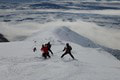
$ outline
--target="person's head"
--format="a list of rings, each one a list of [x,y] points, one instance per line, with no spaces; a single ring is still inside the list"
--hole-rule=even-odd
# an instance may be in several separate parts
[[[47,43],[50,44],[50,42]]]
[[[44,46],[44,44],[42,44],[42,49]]]
[[[69,43],[66,43],[66,46],[69,46]]]
[[[49,45],[45,44],[45,48],[46,47]]]

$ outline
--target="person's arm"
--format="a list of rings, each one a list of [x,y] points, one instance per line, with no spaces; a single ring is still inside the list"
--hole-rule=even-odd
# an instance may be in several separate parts
[[[66,49],[66,47],[64,47],[63,51],[67,50]]]
[[[39,49],[42,51],[43,51],[43,48]]]

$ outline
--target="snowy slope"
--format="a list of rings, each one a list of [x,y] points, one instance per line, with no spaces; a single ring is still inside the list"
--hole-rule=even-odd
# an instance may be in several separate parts
[[[70,30],[64,27],[46,27],[47,30],[43,30],[39,32],[34,34],[30,37],[24,41],[19,42],[1,43],[0,46],[0,76],[1,80],[46,80],[119,80],[120,78],[120,62],[114,57],[110,54],[98,48],[99,49],[86,48],[74,43],[70,41],[70,39],[67,35],[59,36],[58,33],[61,34],[60,32],[63,32],[61,33],[66,34],[66,32],[70,32],[68,31]],[[51,41],[52,45],[52,49],[54,53],[54,54],[51,58],[51,59],[44,60],[41,56],[40,48],[43,43],[48,43],[46,42]],[[73,48],[72,52],[73,54],[78,60],[72,60],[70,56],[68,55],[67,55],[62,59],[59,57],[63,54],[62,50],[64,47],[66,42],[68,42],[70,43]],[[37,46],[38,51],[35,53],[32,52],[32,48],[35,46]],[[37,42],[35,45],[32,40],[36,40]],[[74,38],[75,34],[73,34],[70,36]],[[78,43],[79,40],[76,40],[76,43]],[[68,40],[66,41],[66,38],[67,36]],[[58,31],[59,29],[59,33]]]
[[[96,0],[50,0],[49,2],[29,3],[0,3],[0,34],[3,34],[5,38],[6,38],[12,42],[6,43],[0,43],[0,80],[120,80],[120,61],[115,58],[112,54],[108,53],[110,50],[113,54],[115,52],[118,56],[120,60],[119,51],[120,53],[120,42],[119,44],[120,38],[120,18],[120,10],[119,1],[117,2],[106,2],[106,0],[97,0],[99,2],[95,2]],[[55,55],[51,55],[51,59],[44,60],[41,56],[41,52],[40,51],[41,45],[47,43],[49,40],[52,44],[52,49]],[[63,53],[62,51],[64,47],[66,42],[69,42],[73,48],[72,53],[77,60],[73,60],[68,54],[62,60],[60,57]],[[37,48],[37,52],[33,53],[32,50],[35,45]],[[37,43],[33,43],[36,39]],[[19,1],[24,1],[22,0],[16,0]],[[46,1],[44,0],[38,0],[41,1]],[[113,51],[117,48],[118,50]],[[84,1],[89,1],[85,3]],[[9,1],[5,0],[3,1]]]

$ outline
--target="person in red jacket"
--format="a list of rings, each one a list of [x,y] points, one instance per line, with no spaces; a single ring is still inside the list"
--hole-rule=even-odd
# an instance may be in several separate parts
[[[49,51],[48,53],[48,48],[47,44],[43,45],[42,46],[41,51],[43,52],[42,55],[46,60],[48,56],[50,59]]]

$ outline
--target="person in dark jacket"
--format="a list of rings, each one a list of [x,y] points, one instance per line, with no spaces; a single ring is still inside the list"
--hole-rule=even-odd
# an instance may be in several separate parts
[[[72,47],[68,44],[70,43],[66,43],[66,46],[63,51],[65,51],[65,52],[61,57],[62,59],[65,55],[69,54],[74,60],[75,58],[74,57],[71,53]]]
[[[48,48],[48,51],[51,52],[52,56],[53,54],[53,53],[51,49],[51,45],[49,41],[47,44]]]
[[[48,56],[50,59],[49,51],[48,53],[48,48],[47,44],[43,45],[42,46],[41,51],[43,52],[42,55],[46,60]]]

